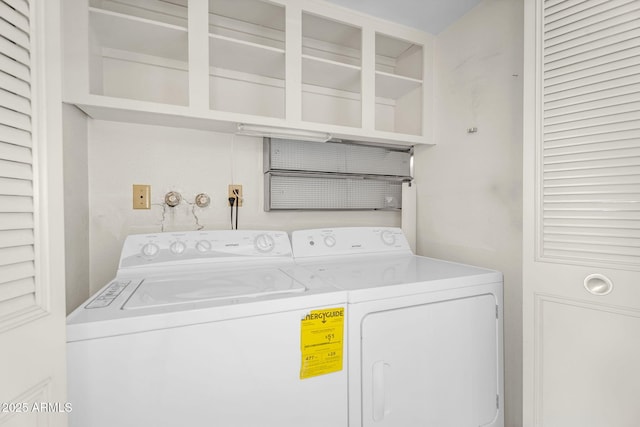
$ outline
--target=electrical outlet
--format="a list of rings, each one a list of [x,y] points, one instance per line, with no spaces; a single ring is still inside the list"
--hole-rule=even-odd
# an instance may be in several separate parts
[[[150,209],[151,205],[150,204],[150,185],[139,185],[133,184],[133,209]]]
[[[231,183],[228,187],[228,198],[237,197],[233,190],[237,190],[238,194],[237,195],[238,200],[237,202],[239,207],[243,207],[243,194],[242,185],[231,185]],[[230,206],[230,203],[227,204]]]

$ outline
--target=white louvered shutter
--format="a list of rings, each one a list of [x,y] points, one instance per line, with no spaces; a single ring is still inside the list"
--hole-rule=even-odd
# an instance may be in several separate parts
[[[29,3],[24,0],[0,0],[0,217],[0,320],[34,305],[36,298],[35,284],[33,164],[31,125],[30,52]]]
[[[640,0],[556,0],[544,2],[543,67],[543,112],[541,243],[539,250],[542,259],[634,269],[640,268]]]

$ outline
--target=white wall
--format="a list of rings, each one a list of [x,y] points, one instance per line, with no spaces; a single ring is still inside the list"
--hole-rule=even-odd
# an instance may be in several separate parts
[[[89,246],[89,211],[88,178],[87,118],[83,112],[74,106],[67,104],[63,104],[63,155],[64,173],[65,239],[66,303],[67,314],[89,297],[89,273],[90,269]]]
[[[418,253],[502,270],[505,278],[505,374],[506,427],[521,426],[522,324],[521,320],[522,270],[522,94],[523,1],[518,0],[485,0],[435,38],[434,68],[434,138],[437,145],[433,147],[420,147],[416,150],[415,169],[418,204]],[[469,127],[477,127],[477,134],[467,134]]]
[[[88,132],[90,231],[90,292],[94,293],[114,277],[123,241],[128,234],[158,232],[162,227],[164,193],[172,190],[180,192],[186,201],[193,203],[196,195],[202,191],[210,195],[212,202],[208,208],[194,208],[200,225],[205,229],[229,229],[229,215],[227,187],[230,183],[243,184],[244,206],[240,208],[239,229],[272,229],[288,231],[311,227],[374,225],[400,226],[400,212],[362,211],[332,212],[264,212],[262,145],[262,139],[258,138],[195,130],[90,120]],[[179,207],[165,209],[164,230],[195,230],[197,225],[190,205],[184,202]],[[152,210],[132,210],[132,188],[133,184],[151,184]]]

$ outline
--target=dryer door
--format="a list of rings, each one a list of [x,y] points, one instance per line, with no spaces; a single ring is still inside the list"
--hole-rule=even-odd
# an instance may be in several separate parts
[[[446,427],[474,427],[492,425],[498,418],[498,395],[499,391],[498,322],[496,318],[496,298],[492,295],[475,296],[374,313],[365,317],[362,323],[362,426],[390,426],[401,427],[423,425]]]

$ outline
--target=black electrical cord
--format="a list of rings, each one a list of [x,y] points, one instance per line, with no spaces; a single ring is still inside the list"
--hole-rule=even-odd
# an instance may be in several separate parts
[[[236,199],[237,198],[231,197],[228,198],[228,199],[230,206],[230,213],[231,229],[233,230],[233,207],[235,203]],[[237,229],[237,224],[236,227]]]
[[[239,193],[237,189],[234,189],[233,192],[235,196],[236,204],[235,202],[236,207],[235,226],[236,231],[238,228],[238,217],[240,201],[239,197]]]

